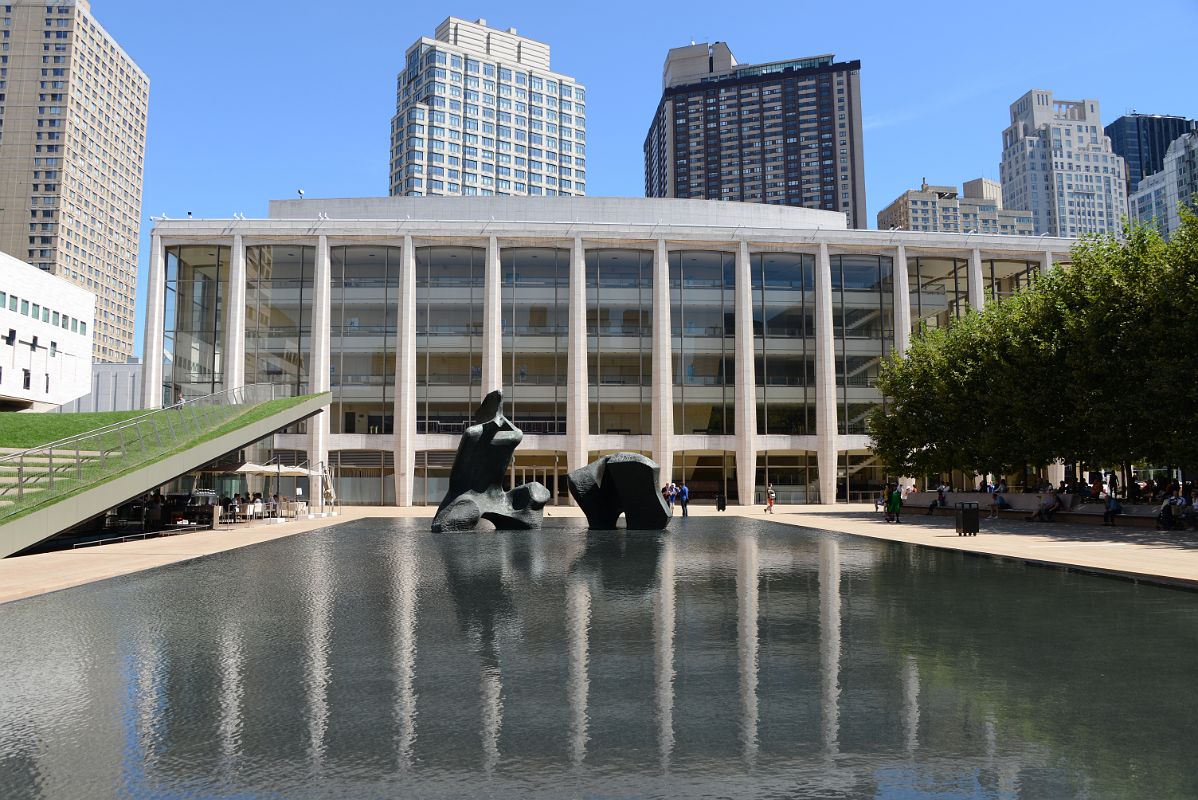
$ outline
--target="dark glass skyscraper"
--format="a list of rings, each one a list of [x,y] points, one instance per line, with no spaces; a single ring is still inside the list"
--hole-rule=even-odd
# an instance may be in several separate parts
[[[738,65],[726,43],[695,44],[670,50],[663,71],[663,95],[645,141],[645,196],[747,201],[845,212],[850,227],[867,227],[861,117],[859,61],[835,62],[832,54],[756,65]]]
[[[1198,129],[1198,120],[1177,116],[1138,114],[1134,112],[1118,118],[1104,129],[1105,133],[1111,140],[1114,152],[1125,159],[1127,167],[1127,195],[1131,195],[1144,177],[1162,170],[1165,155],[1170,144],[1185,133]]]

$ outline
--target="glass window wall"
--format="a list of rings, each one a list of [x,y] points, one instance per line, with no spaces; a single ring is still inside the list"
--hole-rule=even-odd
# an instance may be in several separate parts
[[[678,251],[669,254],[671,321],[673,345],[674,419],[675,434],[734,434],[734,295],[735,259],[732,253],[712,251]]]
[[[461,434],[482,399],[483,301],[486,248],[446,246],[416,247],[416,278],[417,432]]]
[[[331,432],[354,434],[389,434],[393,432],[393,417],[397,306],[402,248],[374,246],[331,247],[331,384],[333,399],[330,411]]]
[[[313,288],[315,247],[285,244],[246,247],[246,348],[245,383],[272,383],[286,386],[294,395],[309,392],[309,370],[312,336],[311,326],[314,292]]]
[[[1029,287],[1033,279],[1040,271],[1039,261],[991,259],[982,261],[984,294],[990,301],[999,301]]]
[[[504,356],[505,414],[527,434],[565,434],[565,406],[569,269],[571,252],[567,249],[518,247],[502,249],[500,260],[502,314],[502,345]]]
[[[841,434],[865,434],[867,414],[883,400],[875,387],[881,360],[893,346],[893,288],[892,259],[887,256],[855,255],[831,256],[833,307],[833,328],[836,356],[837,404],[838,429]]]
[[[653,255],[651,251],[605,249],[586,252],[588,372],[589,385],[590,429],[591,434],[647,435],[651,433],[652,336],[652,280]]]
[[[815,332],[814,256],[810,254],[778,253],[763,253],[751,255],[753,302],[753,324],[758,434],[802,435],[815,432],[814,380]]]
[[[964,315],[969,308],[968,293],[968,263],[966,259],[917,257],[908,259],[911,314],[914,330],[922,325],[928,327],[948,327],[952,321]]]
[[[164,332],[164,357],[169,365],[164,371],[163,402],[168,405],[183,399],[209,395],[224,389],[223,349],[227,322],[227,307],[229,247],[200,244],[167,248],[165,261]]]

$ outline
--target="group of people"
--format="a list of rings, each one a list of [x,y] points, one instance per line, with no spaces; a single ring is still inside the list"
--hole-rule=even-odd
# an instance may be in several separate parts
[[[680,507],[682,516],[687,518],[690,492],[685,483],[679,484],[671,482],[664,485],[661,491],[664,498],[672,513],[676,504]]]
[[[248,515],[245,507],[252,507],[258,503],[262,503],[263,513],[267,516],[276,516],[279,508],[280,497],[276,494],[264,499],[261,492],[243,496],[237,492],[233,497],[222,496],[219,503],[222,508],[222,515],[234,519]]]

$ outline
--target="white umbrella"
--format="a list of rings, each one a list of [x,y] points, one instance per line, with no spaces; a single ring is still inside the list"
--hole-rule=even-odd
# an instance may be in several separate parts
[[[274,474],[274,469],[270,467],[251,462],[247,462],[236,470],[237,473],[255,475],[259,475]]]

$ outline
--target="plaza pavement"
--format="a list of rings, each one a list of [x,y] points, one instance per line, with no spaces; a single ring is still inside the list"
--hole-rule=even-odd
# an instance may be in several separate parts
[[[828,506],[777,506],[775,515],[764,514],[761,507],[733,507],[722,513],[709,506],[691,506],[693,516],[750,517],[784,524],[1066,568],[1198,590],[1198,531],[1166,531],[1097,525],[1029,523],[1020,519],[982,520],[979,536],[957,537],[952,514],[905,516],[902,525],[886,524],[870,504]],[[430,518],[434,508],[346,507],[339,516],[273,524],[259,521],[239,524],[214,531],[202,531],[0,560],[0,603],[6,602],[204,556],[369,517]],[[547,507],[547,517],[582,517],[580,510],[567,506]],[[673,530],[684,534],[684,527],[675,523]]]

